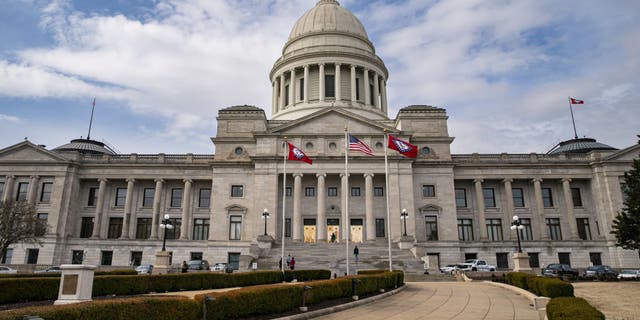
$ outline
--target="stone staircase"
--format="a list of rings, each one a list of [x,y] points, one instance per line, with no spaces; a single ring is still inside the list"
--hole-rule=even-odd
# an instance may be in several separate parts
[[[288,254],[296,259],[296,270],[303,269],[327,269],[338,275],[344,275],[346,271],[346,248],[344,242],[336,243],[305,243],[286,240],[285,245],[285,261]],[[388,269],[388,245],[386,241],[377,240],[372,242],[349,244],[349,274],[355,274],[358,270],[377,269]],[[414,256],[411,251],[399,249],[396,244],[392,244],[391,250],[392,260],[392,269],[397,270],[402,270],[406,273],[423,274],[423,262]],[[258,259],[259,269],[278,269],[279,262],[281,255],[281,243],[274,243],[273,248]],[[353,249],[356,244],[359,249],[359,260],[357,264],[354,260]]]

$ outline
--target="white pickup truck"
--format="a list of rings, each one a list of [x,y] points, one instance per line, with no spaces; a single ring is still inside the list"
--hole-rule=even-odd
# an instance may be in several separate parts
[[[457,264],[457,268],[458,270],[467,271],[488,271],[492,272],[496,270],[496,266],[488,265],[485,260],[473,259],[469,259],[462,263]]]

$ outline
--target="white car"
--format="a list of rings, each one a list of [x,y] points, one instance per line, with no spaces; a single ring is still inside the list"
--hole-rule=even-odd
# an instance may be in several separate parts
[[[214,265],[210,267],[210,270],[213,271],[225,271],[227,267],[227,263],[215,263]]]
[[[462,263],[457,264],[457,268],[460,270],[465,271],[488,271],[492,272],[496,270],[496,266],[488,265],[485,260],[473,259],[469,259]]]
[[[457,269],[457,266],[454,264],[450,264],[440,268],[440,270],[442,273],[446,273],[450,274]]]
[[[640,270],[624,270],[617,275],[618,279],[640,279]]]
[[[17,272],[18,271],[9,267],[4,266],[0,266],[0,274],[16,274]]]

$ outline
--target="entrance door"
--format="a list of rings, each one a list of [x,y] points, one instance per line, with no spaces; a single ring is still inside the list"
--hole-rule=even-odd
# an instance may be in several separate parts
[[[339,242],[340,240],[340,230],[339,219],[327,219],[327,242],[332,242],[332,238],[333,239],[335,239],[333,242]],[[334,235],[336,236],[331,236]]]
[[[304,242],[307,243],[315,243],[316,241],[316,220],[314,219],[305,219],[303,220],[304,228]]]
[[[350,228],[350,241],[356,243],[362,243],[363,241],[363,220],[361,219],[351,219]]]

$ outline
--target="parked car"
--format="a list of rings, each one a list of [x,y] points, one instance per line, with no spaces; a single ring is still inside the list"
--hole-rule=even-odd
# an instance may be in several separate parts
[[[190,260],[188,263],[188,270],[196,271],[201,270],[206,270],[206,271],[210,270],[210,266],[207,260]]]
[[[496,267],[488,264],[485,260],[473,259],[469,259],[462,263],[457,264],[457,269],[464,271],[490,271],[492,272],[496,270]]]
[[[135,269],[138,274],[152,274],[153,269],[153,265],[147,264],[142,264],[144,265],[137,266]]]
[[[18,271],[9,267],[4,266],[0,266],[0,274],[16,274],[17,272]]]
[[[36,273],[60,273],[61,271],[60,267],[58,266],[51,266],[43,270],[35,271],[33,272]]]
[[[212,271],[225,271],[228,265],[227,263],[216,263],[209,269]]]
[[[640,270],[624,270],[617,275],[618,279],[640,279]]]
[[[450,264],[440,268],[440,270],[442,273],[446,273],[450,274],[457,269],[457,266],[454,264]]]
[[[554,276],[569,275],[578,276],[578,271],[570,267],[569,265],[556,263],[557,264],[550,264],[546,267],[542,269],[542,275],[549,276]]]
[[[585,273],[585,277],[606,278],[614,278],[618,276],[618,272],[610,268],[609,266],[605,265],[598,265],[594,266],[591,266],[586,269]]]

